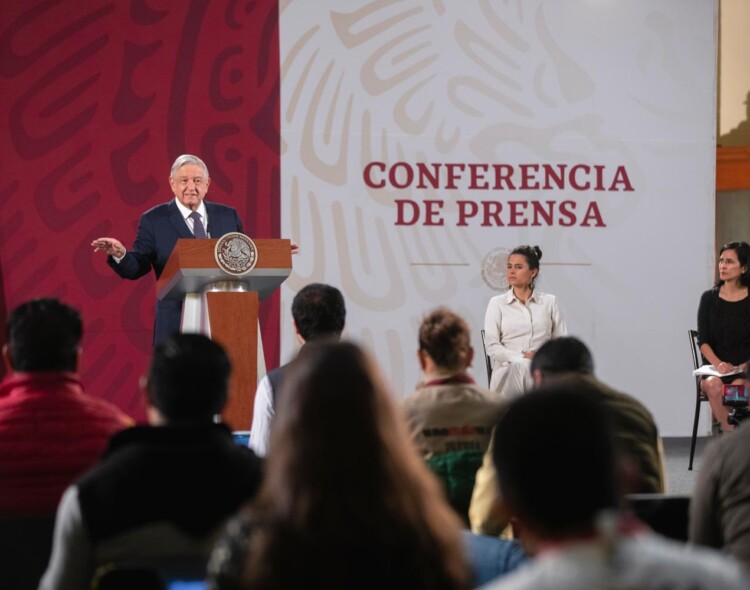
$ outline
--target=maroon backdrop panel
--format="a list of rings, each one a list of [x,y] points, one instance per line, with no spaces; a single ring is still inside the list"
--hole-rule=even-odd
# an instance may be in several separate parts
[[[9,309],[30,298],[54,295],[83,311],[85,332],[82,373],[88,392],[110,399],[139,420],[145,417],[137,380],[146,369],[151,351],[155,290],[153,274],[131,283],[117,277],[90,245],[93,238],[110,235],[131,246],[141,212],[172,197],[168,182],[169,167],[176,156],[189,152],[204,158],[213,181],[207,199],[237,207],[249,235],[260,238],[279,237],[279,81],[278,10],[276,1],[206,0],[48,1],[4,0],[0,5],[0,102],[3,116],[0,167],[0,320],[4,324]],[[279,364],[279,295],[263,305],[261,321],[268,365]]]

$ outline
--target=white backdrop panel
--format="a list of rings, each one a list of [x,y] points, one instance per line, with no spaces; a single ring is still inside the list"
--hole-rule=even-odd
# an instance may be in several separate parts
[[[479,336],[487,301],[501,289],[505,252],[520,243],[538,244],[544,252],[539,289],[557,295],[571,331],[593,348],[599,377],[641,399],[653,411],[664,435],[688,435],[692,422],[692,383],[686,331],[695,326],[698,299],[712,279],[714,215],[716,6],[714,0],[537,0],[457,2],[416,0],[363,2],[294,0],[281,4],[282,235],[293,236],[303,246],[282,292],[282,360],[295,354],[295,341],[288,315],[293,294],[313,280],[341,287],[348,305],[347,336],[371,347],[399,396],[408,395],[418,378],[416,331],[423,313],[442,303],[464,315],[474,330],[474,347],[481,351]],[[545,189],[541,171],[522,188],[522,165],[600,167],[601,175],[581,173]],[[443,165],[437,187],[407,184],[406,172],[421,164],[464,164],[462,176],[451,184]],[[512,166],[514,190],[504,181],[493,187],[492,165]],[[489,189],[470,179],[469,164],[486,166]],[[427,201],[443,201],[433,220],[443,225],[427,225]],[[487,382],[483,364],[476,361],[473,372],[479,382]],[[459,225],[459,211],[471,211],[475,202],[477,214]],[[534,201],[553,217],[534,216]],[[389,182],[387,171],[397,162],[404,162]],[[497,211],[501,212],[483,223],[483,210]],[[373,161],[377,163],[367,183],[365,172]]]

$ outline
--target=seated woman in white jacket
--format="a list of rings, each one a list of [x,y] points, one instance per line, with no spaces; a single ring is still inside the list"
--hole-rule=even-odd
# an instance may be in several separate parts
[[[490,389],[500,394],[501,398],[510,398],[519,395],[531,386],[530,363],[535,351],[549,339],[567,334],[566,325],[554,296],[536,290],[534,282],[539,273],[539,262],[543,255],[538,246],[519,246],[512,251],[508,258],[506,272],[507,279],[510,289],[506,292],[492,298],[489,302],[485,317],[485,347],[492,364]]]

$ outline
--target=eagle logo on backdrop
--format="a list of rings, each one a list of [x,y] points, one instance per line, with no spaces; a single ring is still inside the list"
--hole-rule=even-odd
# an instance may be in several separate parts
[[[239,232],[233,232],[226,234],[217,241],[215,248],[215,258],[218,265],[221,269],[230,274],[239,276],[248,273],[255,267],[258,257],[257,247],[249,237]]]
[[[481,275],[483,280],[487,286],[494,290],[499,291],[507,290],[509,286],[507,281],[506,272],[507,260],[511,250],[500,247],[492,250],[486,254],[482,262]]]

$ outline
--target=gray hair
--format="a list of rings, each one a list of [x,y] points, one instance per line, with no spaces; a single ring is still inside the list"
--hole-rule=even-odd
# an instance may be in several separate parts
[[[192,164],[202,167],[204,171],[206,179],[210,178],[207,166],[201,159],[196,156],[188,154],[183,154],[176,158],[171,168],[170,177],[174,178],[177,171],[183,166]]]

